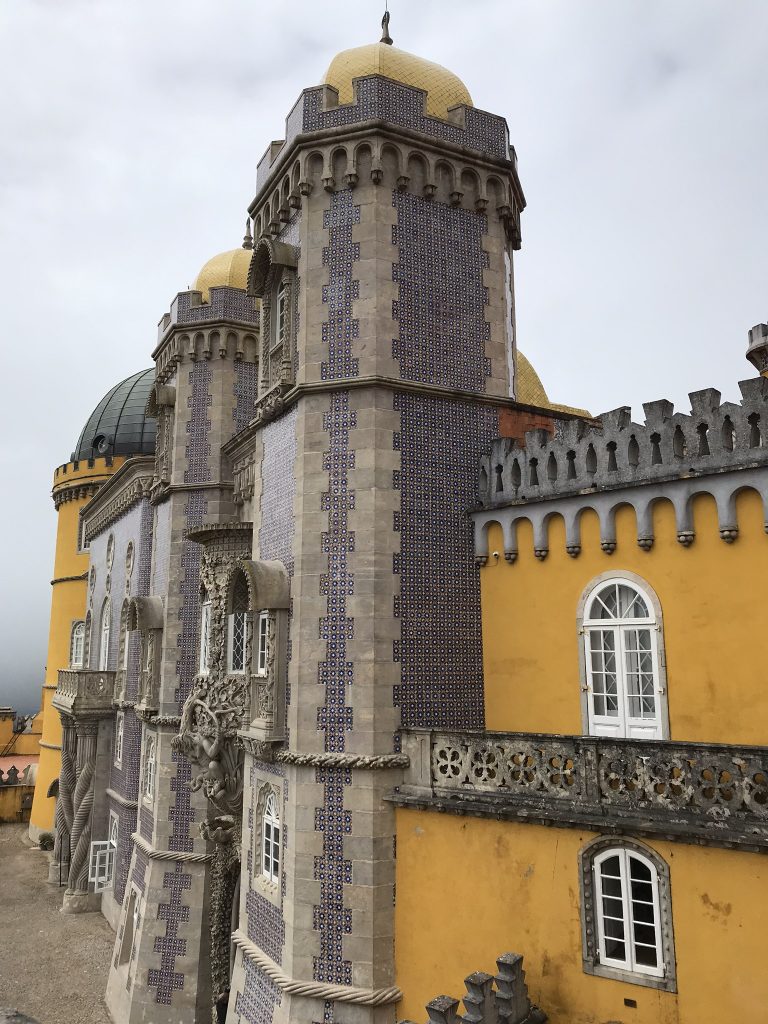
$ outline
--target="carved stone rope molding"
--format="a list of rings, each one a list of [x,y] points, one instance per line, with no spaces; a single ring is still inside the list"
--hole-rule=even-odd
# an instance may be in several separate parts
[[[400,754],[364,755],[337,753],[303,753],[291,751],[280,751],[275,756],[275,760],[281,763],[300,766],[323,767],[333,767],[369,770],[403,768],[407,768],[410,763],[408,755]]]
[[[138,801],[128,799],[123,796],[113,789],[107,788],[105,792],[107,797],[122,806],[129,809],[136,809],[138,805]]]
[[[211,854],[197,854],[185,852],[165,851],[157,850],[150,843],[137,833],[132,833],[132,839],[136,846],[147,856],[151,859],[162,861],[168,861],[192,863],[205,863],[211,860]]]
[[[252,942],[238,929],[232,935],[232,940],[236,946],[242,950],[243,954],[283,991],[289,994],[335,1002],[345,1002],[365,1006],[381,1006],[399,1002],[403,997],[400,988],[394,987],[373,990],[349,986],[340,986],[294,979],[289,976],[268,956]]]

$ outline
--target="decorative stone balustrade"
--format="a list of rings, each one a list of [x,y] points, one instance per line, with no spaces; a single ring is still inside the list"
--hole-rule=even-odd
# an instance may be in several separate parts
[[[660,834],[690,842],[768,849],[768,747],[741,747],[719,744],[626,740],[525,733],[441,733],[413,730],[403,733],[403,752],[410,756],[410,770],[394,801],[461,813],[525,819],[563,825],[622,828],[634,833]]]
[[[475,972],[465,979],[466,993],[462,1000],[466,1011],[464,1015],[458,1014],[459,1001],[443,994],[427,1004],[428,1024],[516,1024],[544,1024],[548,1017],[542,1010],[532,1004],[528,995],[522,956],[512,953],[505,953],[497,961],[498,972],[495,977],[484,972]],[[412,1022],[404,1021],[399,1024],[412,1024]]]
[[[673,404],[665,400],[645,404],[645,424],[632,423],[630,408],[624,407],[603,414],[597,422],[582,420],[559,421],[556,437],[543,430],[527,431],[524,446],[511,439],[495,439],[490,455],[481,462],[479,498],[483,511],[474,513],[476,555],[481,565],[488,559],[487,526],[496,520],[504,530],[504,556],[512,563],[517,558],[517,523],[526,518],[533,524],[535,556],[543,560],[549,551],[549,522],[555,513],[565,520],[567,554],[575,557],[581,550],[580,517],[585,508],[593,509],[600,518],[601,546],[609,554],[616,550],[615,510],[625,504],[635,507],[638,545],[648,551],[654,543],[653,504],[661,497],[671,501],[675,510],[678,542],[688,547],[695,538],[691,501],[700,492],[713,496],[717,504],[720,536],[730,544],[738,537],[735,497],[745,486],[759,492],[763,498],[768,532],[768,378],[759,377],[739,383],[743,398],[741,405],[720,402],[720,393],[713,389],[690,393],[691,415],[674,412]]]
[[[58,682],[53,701],[54,706],[61,712],[75,717],[81,716],[96,717],[112,713],[112,703],[115,692],[115,671],[75,670],[61,670],[58,674]]]

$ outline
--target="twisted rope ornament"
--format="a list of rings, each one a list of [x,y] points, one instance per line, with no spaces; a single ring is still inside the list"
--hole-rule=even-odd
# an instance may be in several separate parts
[[[342,986],[292,979],[269,957],[252,942],[239,929],[232,934],[232,941],[252,963],[283,991],[289,994],[328,1001],[343,1002],[366,1006],[380,1006],[394,1003],[402,999],[402,991],[396,987],[372,990],[351,986]]]

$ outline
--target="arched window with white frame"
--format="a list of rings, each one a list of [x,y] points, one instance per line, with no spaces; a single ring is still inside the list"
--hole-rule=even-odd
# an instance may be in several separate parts
[[[280,863],[280,847],[281,827],[276,797],[274,792],[270,792],[267,797],[264,808],[262,823],[262,874],[269,882],[277,883],[279,879]]]
[[[84,621],[81,620],[74,622],[71,630],[70,653],[70,669],[82,669],[84,665],[85,641],[85,625]]]
[[[248,636],[248,612],[249,598],[247,582],[244,573],[240,571],[235,576],[231,594],[231,606],[228,618],[227,655],[227,665],[229,673],[242,673],[246,671]]]
[[[100,639],[98,669],[105,672],[108,668],[111,624],[111,601],[106,597],[102,607],[100,625]]]
[[[587,972],[675,991],[675,963],[668,867],[655,851],[631,840],[599,839],[588,845],[582,852],[582,918],[584,941],[584,964]]]
[[[582,603],[584,690],[586,698],[586,724],[589,735],[638,739],[661,739],[667,736],[667,722],[661,635],[660,610],[649,589],[630,578],[616,576],[604,578],[588,589]]]

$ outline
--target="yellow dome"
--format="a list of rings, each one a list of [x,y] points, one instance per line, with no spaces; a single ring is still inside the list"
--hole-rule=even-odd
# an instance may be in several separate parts
[[[384,43],[380,42],[343,51],[333,59],[322,82],[339,90],[339,104],[348,104],[354,100],[352,84],[354,78],[377,74],[423,90],[427,93],[426,104],[426,113],[446,120],[449,108],[459,104],[473,105],[471,97],[466,87],[456,75],[441,66]]]
[[[521,351],[517,349],[516,358],[516,398],[519,402],[557,411],[564,412],[591,418],[591,414],[585,410],[550,402],[539,376],[527,358]]]
[[[225,286],[243,289],[247,287],[248,273],[252,256],[252,249],[239,248],[216,255],[205,264],[199,273],[193,285],[193,289],[202,292],[202,302],[210,302],[210,288]]]

